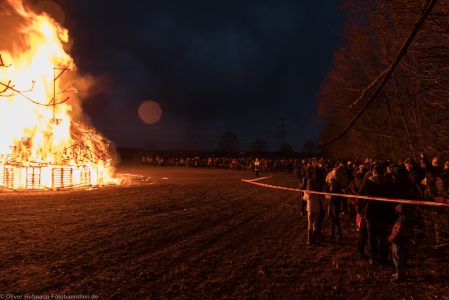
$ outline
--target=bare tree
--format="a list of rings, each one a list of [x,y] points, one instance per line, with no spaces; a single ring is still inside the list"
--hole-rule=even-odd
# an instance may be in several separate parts
[[[447,95],[449,91],[449,68],[447,61],[449,54],[449,17],[448,6],[443,2],[414,0],[368,1],[346,0],[343,5],[347,21],[344,28],[345,40],[344,46],[335,53],[333,67],[322,84],[319,95],[319,115],[324,122],[320,134],[321,143],[334,139],[322,152],[335,156],[376,157],[395,157],[416,154],[423,151],[432,154],[442,153],[448,147],[449,105]]]

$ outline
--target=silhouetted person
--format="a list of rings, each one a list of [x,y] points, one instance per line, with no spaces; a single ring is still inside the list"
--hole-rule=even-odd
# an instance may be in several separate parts
[[[364,204],[362,204],[362,217],[364,217],[367,226],[369,250],[370,254],[370,263],[376,262],[384,265],[387,263],[389,243],[388,242],[388,232],[389,226],[394,218],[394,210],[391,204],[386,202],[371,200],[363,200]],[[388,183],[387,179],[384,175],[384,169],[382,165],[375,165],[372,175],[365,179],[360,191],[362,195],[378,197],[387,197],[391,196],[392,190],[392,185]]]

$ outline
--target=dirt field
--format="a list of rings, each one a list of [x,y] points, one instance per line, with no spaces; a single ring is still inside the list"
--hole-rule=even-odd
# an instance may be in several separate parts
[[[340,242],[327,242],[313,249],[306,246],[306,218],[299,215],[298,197],[295,193],[268,189],[240,183],[240,177],[250,178],[253,174],[220,170],[128,167],[119,169],[120,173],[134,174],[152,177],[145,181],[142,177],[128,176],[133,181],[121,186],[89,190],[22,193],[0,192],[0,294],[82,294],[97,295],[101,299],[245,298],[318,299],[328,298],[335,299],[449,299],[449,258],[429,259],[423,265],[418,257],[412,258],[409,282],[393,285],[389,280],[394,267],[375,267],[359,259],[355,252],[356,232],[346,218],[343,218],[344,240]],[[296,180],[283,174],[276,174],[269,182],[296,187]]]

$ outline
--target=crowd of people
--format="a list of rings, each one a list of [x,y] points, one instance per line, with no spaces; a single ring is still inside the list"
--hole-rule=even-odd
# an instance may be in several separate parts
[[[238,156],[224,156],[202,155],[196,155],[192,156],[188,155],[148,155],[141,155],[141,164],[147,166],[168,166],[187,167],[210,168],[215,168],[236,170],[255,170],[256,164],[260,173],[265,173],[283,171],[293,173],[296,166],[300,165],[301,160],[290,158],[266,157],[258,157],[242,155]]]
[[[340,240],[344,237],[340,221],[341,214],[345,214],[357,225],[358,235],[357,251],[362,259],[368,260],[370,264],[389,265],[390,252],[396,270],[391,281],[400,282],[405,279],[405,271],[411,243],[419,240],[424,224],[423,217],[415,205],[358,199],[345,196],[324,196],[313,192],[329,192],[333,193],[388,198],[446,202],[449,197],[449,159],[443,161],[438,155],[431,160],[422,155],[417,160],[410,158],[403,161],[384,160],[380,161],[369,159],[362,161],[336,161],[320,159],[307,159],[252,156],[242,155],[238,156],[188,155],[143,155],[140,162],[146,166],[176,166],[254,171],[257,177],[262,173],[269,173],[279,171],[287,172],[299,178],[300,189],[306,191],[299,194],[301,215],[307,216],[308,222],[307,242],[311,247],[327,239]],[[322,229],[326,215],[330,222],[330,234],[325,236]],[[444,225],[449,228],[447,216]],[[435,232],[440,229],[435,227]],[[437,231],[434,236],[439,236]]]
[[[411,158],[404,161],[395,162],[391,160],[381,161],[366,160],[362,162],[335,162],[315,159],[302,161],[300,166],[296,169],[301,189],[310,191],[301,194],[301,214],[305,215],[306,209],[308,220],[308,244],[313,245],[325,239],[322,230],[322,225],[326,212],[330,221],[330,239],[341,239],[343,235],[339,217],[343,213],[349,215],[355,222],[359,231],[357,250],[362,259],[367,259],[372,264],[387,265],[391,245],[392,258],[397,271],[393,276],[392,281],[403,281],[405,277],[405,271],[408,254],[411,242],[418,238],[415,229],[422,225],[415,206],[408,204],[397,204],[388,202],[359,199],[337,196],[326,197],[320,194],[314,194],[313,191],[401,199],[416,199],[430,201],[447,201],[449,192],[449,160],[442,161],[438,155],[430,161],[423,154],[418,161]]]

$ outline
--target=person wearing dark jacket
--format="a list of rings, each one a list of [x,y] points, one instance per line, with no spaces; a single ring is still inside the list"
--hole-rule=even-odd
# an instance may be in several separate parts
[[[383,265],[387,264],[388,252],[388,231],[389,227],[394,221],[394,211],[393,207],[390,203],[373,200],[362,201],[362,218],[364,218],[367,226],[369,251],[371,264],[375,263],[379,263]],[[389,197],[392,193],[392,185],[386,179],[384,175],[384,167],[381,165],[376,165],[373,170],[373,175],[367,178],[362,185],[360,192],[361,195],[379,197]]]
[[[425,187],[424,194],[425,199],[432,201],[434,197],[438,196],[437,182],[441,179],[440,174],[442,173],[442,169],[440,166],[440,158],[437,156],[433,158],[431,163],[428,158],[421,154],[420,159],[421,157],[420,163],[421,161],[421,167],[424,171],[424,183]]]
[[[308,173],[307,169],[310,168],[310,163],[305,164],[305,161],[303,161],[299,168],[299,172],[298,177],[299,175],[299,184],[300,190],[302,190],[306,189],[307,181],[307,173]],[[306,201],[304,198],[304,192],[300,192],[300,210],[301,216],[306,216]]]
[[[404,164],[407,171],[407,175],[409,183],[409,189],[408,193],[409,198],[414,199],[421,199],[424,193],[423,188],[421,184],[421,182],[424,177],[424,173],[420,168],[414,159],[410,158],[406,160],[405,160]]]

